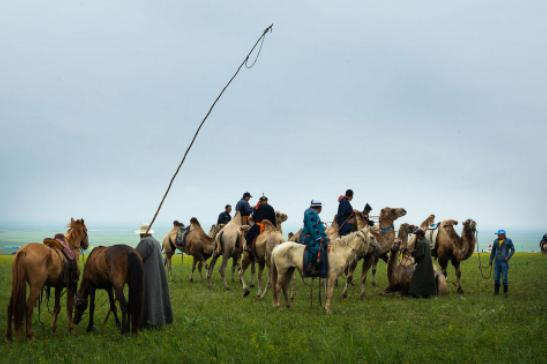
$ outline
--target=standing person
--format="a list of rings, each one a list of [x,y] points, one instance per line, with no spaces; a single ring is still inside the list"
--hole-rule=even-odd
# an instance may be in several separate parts
[[[338,200],[339,204],[336,219],[336,221],[339,227],[339,231],[340,236],[346,235],[354,231],[356,226],[356,222],[353,208],[350,202],[352,201],[354,193],[352,189],[348,189],[345,194],[339,197]]]
[[[514,254],[515,250],[512,240],[506,237],[506,231],[503,229],[499,229],[496,233],[498,237],[493,242],[490,257],[490,266],[495,259],[494,272],[495,270],[494,295],[499,295],[500,283],[500,275],[503,279],[504,294],[507,298],[508,292],[508,277],[509,261]]]
[[[225,210],[219,214],[217,221],[217,225],[226,224],[230,222],[231,220],[231,216],[230,214],[232,210],[232,206],[229,204],[228,203],[225,207]]]
[[[161,247],[158,241],[152,237],[153,231],[151,230],[146,234],[149,224],[143,224],[136,232],[141,239],[136,249],[143,259],[144,281],[143,319],[142,324],[144,328],[157,328],[172,323],[173,317],[169,293],[169,289],[162,259],[161,252]]]
[[[242,198],[236,205],[236,215],[238,211],[239,212],[241,216],[242,221],[242,225],[248,225],[249,223],[249,218],[253,211],[249,203],[249,202],[252,197],[250,193],[249,192],[245,192],[242,197]]]
[[[419,297],[428,298],[437,295],[437,286],[434,274],[429,243],[425,238],[425,233],[421,228],[415,231],[416,239],[415,251],[412,254],[417,264],[409,286],[409,294],[414,297],[419,298]]]
[[[268,199],[265,195],[259,198],[259,202],[255,208],[252,216],[254,224],[248,231],[245,236],[247,244],[247,251],[253,253],[254,249],[254,242],[257,237],[261,231],[261,224],[263,220],[267,220],[271,222],[274,226],[277,226],[276,221],[276,217],[274,208],[268,203]]]
[[[325,226],[322,222],[319,216],[322,210],[322,203],[317,200],[312,200],[310,207],[304,212],[304,225],[301,237],[301,241],[306,247],[304,255],[304,271],[303,273],[305,277],[317,277],[326,278],[328,275],[328,247],[329,241],[325,230]]]
[[[547,233],[543,235],[542,239],[539,244],[540,250],[543,254],[547,254]]]

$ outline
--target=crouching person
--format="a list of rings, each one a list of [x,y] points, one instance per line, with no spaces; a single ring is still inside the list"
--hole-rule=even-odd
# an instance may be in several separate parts
[[[141,239],[136,248],[143,260],[144,280],[144,294],[142,324],[142,328],[157,328],[172,323],[173,318],[168,285],[161,254],[161,246],[159,242],[152,237],[153,231],[148,231],[148,225],[144,223],[136,233],[139,234]]]
[[[499,295],[500,285],[500,278],[502,278],[504,291],[504,294],[507,298],[508,292],[508,277],[509,261],[514,254],[515,250],[512,240],[506,237],[506,231],[500,228],[497,233],[498,238],[493,241],[490,259],[490,266],[494,261],[494,295]]]

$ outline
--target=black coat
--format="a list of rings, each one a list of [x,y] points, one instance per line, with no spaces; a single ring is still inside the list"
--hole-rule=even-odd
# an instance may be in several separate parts
[[[437,288],[432,261],[429,242],[425,239],[416,241],[415,249],[412,254],[414,257],[417,264],[409,286],[409,295],[416,297],[428,297],[437,295]]]
[[[221,213],[220,213],[217,220],[217,225],[224,224],[226,224],[230,222],[231,218],[230,214],[225,211]]]
[[[271,222],[274,226],[278,226],[276,224],[276,216],[274,208],[270,205],[269,204],[265,204],[263,205],[259,205],[258,209],[254,210],[253,217],[254,221],[259,222],[263,220],[267,220]]]

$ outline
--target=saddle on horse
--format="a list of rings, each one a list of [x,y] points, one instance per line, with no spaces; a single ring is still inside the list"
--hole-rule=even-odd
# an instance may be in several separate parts
[[[62,253],[61,255],[63,258],[63,270],[62,274],[63,280],[64,285],[72,291],[75,292],[77,287],[78,279],[77,265],[76,258],[74,253],[68,244],[63,234],[56,234],[54,238],[45,238],[43,241],[44,244],[53,249]]]

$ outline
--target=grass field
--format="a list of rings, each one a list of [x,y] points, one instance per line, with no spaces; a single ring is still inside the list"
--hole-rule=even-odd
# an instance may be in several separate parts
[[[176,323],[162,330],[144,331],[136,337],[120,336],[112,320],[102,323],[106,313],[106,294],[100,292],[97,296],[96,333],[85,333],[86,317],[71,336],[67,331],[65,309],[61,312],[59,330],[55,337],[50,332],[50,314],[42,307],[42,324],[34,317],[35,339],[29,342],[20,339],[12,343],[0,342],[0,361],[4,363],[95,362],[99,363],[266,362],[441,362],[489,362],[534,363],[547,362],[547,257],[522,253],[512,258],[510,270],[510,297],[492,297],[492,282],[480,279],[476,255],[462,265],[464,295],[455,294],[453,287],[449,296],[430,300],[418,300],[380,294],[386,283],[384,263],[379,270],[379,287],[367,286],[368,293],[365,301],[358,300],[358,287],[353,287],[347,300],[341,300],[338,294],[334,301],[332,316],[324,315],[315,298],[314,307],[309,308],[309,289],[298,282],[294,308],[277,310],[272,307],[270,293],[263,302],[250,297],[242,298],[240,286],[233,283],[231,291],[224,291],[219,277],[215,272],[213,290],[209,290],[199,278],[193,284],[187,281],[189,266],[182,266],[178,257],[174,262],[174,278],[171,282],[171,296]],[[0,322],[4,331],[11,276],[11,257],[0,257]],[[455,276],[449,267],[449,280]]]

